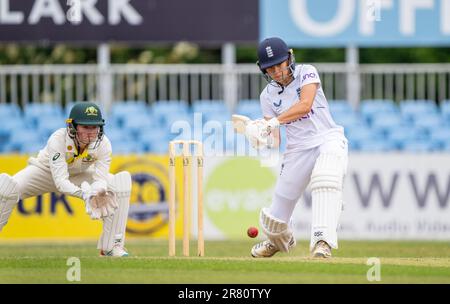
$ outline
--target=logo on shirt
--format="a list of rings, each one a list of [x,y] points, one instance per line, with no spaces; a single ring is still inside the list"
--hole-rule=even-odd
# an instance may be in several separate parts
[[[265,48],[268,58],[270,58],[274,56],[273,51],[271,47],[272,46],[268,46]]]
[[[305,74],[302,79],[302,81],[306,81],[304,80],[311,78],[315,78],[317,77],[315,73],[308,73],[310,74]]]
[[[89,154],[84,158],[83,157],[82,162],[93,162],[97,159],[90,154]]]
[[[301,89],[299,88],[296,89],[296,90],[298,98],[300,98],[300,94],[301,94],[300,91],[301,93]]]
[[[276,107],[280,107],[282,103],[282,100],[280,100],[279,103],[273,102],[273,105]]]
[[[88,116],[98,116],[98,110],[94,107],[92,106],[87,108],[86,107],[85,114]]]
[[[60,153],[59,152],[57,153],[53,156],[52,160],[55,161],[60,157]]]

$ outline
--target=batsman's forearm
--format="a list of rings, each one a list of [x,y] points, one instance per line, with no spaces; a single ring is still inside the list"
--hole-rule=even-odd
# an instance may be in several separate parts
[[[296,120],[306,115],[307,114],[311,111],[311,106],[310,106],[305,102],[301,101],[294,105],[285,112],[278,116],[277,118],[280,123],[281,124],[285,124]]]

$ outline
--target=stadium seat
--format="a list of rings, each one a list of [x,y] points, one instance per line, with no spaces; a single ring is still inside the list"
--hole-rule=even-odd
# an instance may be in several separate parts
[[[439,128],[437,129],[433,129],[430,133],[430,141],[436,145],[443,149],[446,149],[446,144],[450,142],[450,129],[446,128]]]
[[[408,152],[416,152],[414,153],[421,152],[429,152],[437,150],[438,148],[435,144],[429,141],[408,141],[403,144],[403,149],[401,150]]]
[[[5,118],[20,118],[22,114],[22,113],[18,105],[9,103],[7,104],[3,103],[5,104],[0,104],[0,120],[2,120]]]
[[[346,113],[342,112],[337,112],[333,115],[332,113],[333,119],[338,125],[344,126],[342,127],[347,128],[364,127],[366,125],[365,123],[357,113],[353,112]]]
[[[417,116],[422,117],[427,114],[434,114],[438,113],[438,108],[433,100],[405,100],[400,102],[400,108],[401,114],[404,120],[413,122]]]
[[[168,152],[168,142],[156,142],[152,144],[151,149],[149,152],[157,154],[167,154]]]
[[[105,132],[106,137],[111,141],[112,145],[113,145],[118,142],[126,141],[130,140],[129,136],[123,132],[123,130],[119,128],[113,128],[109,129],[106,129]]]
[[[365,100],[361,101],[360,112],[363,118],[367,123],[371,124],[374,116],[378,115],[380,113],[398,113],[399,109],[392,100],[374,99]]]
[[[147,104],[143,101],[127,100],[129,101],[117,101],[112,104],[111,110],[111,114],[134,113],[138,113],[143,111],[147,111]]]
[[[192,103],[192,112],[197,113],[203,113],[205,114],[210,113],[225,112],[229,112],[229,110],[227,106],[224,102],[223,100],[194,100]]]
[[[164,115],[168,113],[176,111],[186,113],[190,112],[189,111],[189,107],[186,101],[182,100],[157,100],[159,101],[155,101],[151,107],[152,114],[157,115],[157,116]]]
[[[240,100],[236,106],[233,112],[233,113],[247,116],[251,118],[252,119],[257,119],[262,117],[261,107],[260,105],[260,101],[256,99],[247,99],[243,100]]]
[[[36,151],[37,152],[46,145],[44,144],[48,138],[44,137],[34,130],[30,129],[13,129],[10,135],[10,139],[5,148],[9,152],[14,152],[29,151],[32,149],[25,146],[30,146],[35,147]]]
[[[49,138],[52,133],[61,128],[65,128],[66,126],[64,119],[60,118],[62,119],[45,119],[39,120],[37,128],[38,131],[41,136],[45,138]]]
[[[124,141],[116,142],[112,144],[112,148],[113,154],[131,154],[142,153],[146,150],[143,148],[141,143],[129,140],[128,141]]]
[[[391,129],[395,129],[397,127],[406,126],[407,124],[403,121],[401,116],[397,114],[393,113],[381,113],[374,115],[372,118],[372,122],[371,127],[375,130],[383,132],[386,135]]]
[[[105,119],[107,123],[112,123],[116,124],[122,128],[124,124],[124,121],[133,117],[137,115],[149,115],[150,109],[144,101],[122,101],[120,102],[116,102],[112,105],[111,110],[106,116],[105,114]]]
[[[442,116],[442,117],[446,122],[450,122],[450,100],[443,100],[441,103],[440,108]]]
[[[124,117],[123,123],[121,128],[123,131],[129,133],[132,138],[136,139],[139,135],[142,130],[147,130],[151,129],[156,125],[152,117],[148,114],[144,112],[145,113],[137,113],[133,115],[127,116]]]
[[[405,143],[408,142],[418,140],[426,140],[428,137],[426,132],[422,129],[417,129],[413,127],[399,126],[400,127],[395,127],[387,131],[387,139],[395,145],[398,150],[402,150]]]
[[[337,115],[342,114],[352,113],[355,112],[353,108],[348,101],[344,100],[329,100],[328,103],[329,103],[330,111],[332,115],[337,114]]]
[[[38,127],[39,123],[43,120],[54,120],[64,122],[66,118],[62,109],[59,105],[55,104],[48,104],[32,103],[25,106],[24,111],[24,118],[25,122],[28,127],[33,128]]]
[[[378,140],[366,139],[368,140],[363,140],[359,141],[359,148],[358,150],[365,152],[384,152],[396,150],[396,148],[392,143],[388,141]]]
[[[154,129],[146,130],[145,132],[141,132],[138,140],[141,142],[145,150],[151,152],[158,148],[157,145],[162,144],[168,145],[170,136],[170,132],[164,129],[160,128],[161,129]]]
[[[432,130],[442,128],[444,124],[444,121],[442,120],[442,116],[438,114],[437,113],[433,114],[430,113],[425,115],[417,116],[414,119],[414,123],[415,127],[421,129],[425,130],[430,133]]]
[[[171,131],[172,126],[176,123],[187,123],[191,126],[193,127],[193,115],[191,114],[180,112],[170,112],[172,113],[167,113],[163,119],[163,124],[162,122],[161,126],[166,128]]]
[[[442,150],[446,152],[450,152],[450,140],[446,142],[445,142],[442,147]]]
[[[358,141],[365,140],[369,139],[382,140],[384,137],[383,133],[380,132],[372,129],[366,126],[362,127],[358,127],[346,128],[345,130],[345,134],[349,141]]]
[[[224,126],[227,121],[231,121],[231,116],[232,114],[227,110],[228,111],[220,112],[208,113],[204,115],[203,123],[205,123],[209,121],[217,121],[221,123]]]
[[[42,149],[45,147],[46,143],[41,141],[31,141],[33,142],[29,142],[25,145],[22,145],[19,152],[23,154],[30,154],[37,155],[41,149]]]

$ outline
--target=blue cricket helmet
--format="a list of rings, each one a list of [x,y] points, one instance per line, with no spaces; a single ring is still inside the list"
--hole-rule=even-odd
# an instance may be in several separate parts
[[[281,39],[277,37],[265,38],[259,45],[258,48],[258,60],[257,64],[262,71],[272,66],[279,64],[283,62],[289,58],[291,53],[288,47],[285,42]]]

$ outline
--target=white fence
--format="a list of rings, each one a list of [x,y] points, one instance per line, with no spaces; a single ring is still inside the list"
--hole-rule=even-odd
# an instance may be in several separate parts
[[[193,64],[178,64],[176,65],[112,65],[104,67],[97,65],[46,65],[0,66],[0,103],[10,102],[21,105],[25,105],[30,102],[38,102],[64,104],[79,100],[98,100],[108,107],[111,102],[122,100],[142,100],[151,103],[157,100],[179,99],[191,102],[200,99],[224,99],[231,108],[240,99],[258,99],[260,92],[266,84],[255,64],[240,64],[232,65],[210,64],[201,65]],[[437,101],[450,98],[450,64],[416,64],[360,65],[354,68],[343,63],[317,63],[317,67],[321,76],[323,86],[328,99],[349,99],[348,87],[359,90],[359,100],[384,98],[397,100],[410,99],[429,99]],[[347,79],[358,82],[347,86]]]

